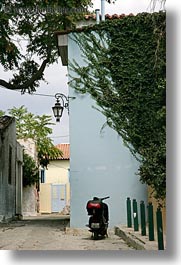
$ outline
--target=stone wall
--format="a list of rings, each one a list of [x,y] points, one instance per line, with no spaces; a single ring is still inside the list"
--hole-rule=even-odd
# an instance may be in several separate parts
[[[16,215],[16,169],[17,153],[16,130],[15,119],[11,117],[7,116],[4,116],[0,118],[0,221],[11,219]]]

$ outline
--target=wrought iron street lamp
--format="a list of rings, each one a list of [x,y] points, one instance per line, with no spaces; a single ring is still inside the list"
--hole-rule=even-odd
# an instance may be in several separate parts
[[[69,100],[70,98],[75,99],[75,97],[68,97],[61,93],[57,93],[56,95],[55,93],[55,97],[57,101],[56,102],[54,106],[55,107],[52,107],[53,112],[56,119],[56,122],[60,122],[60,119],[62,116],[64,108],[66,108],[68,111],[68,115],[69,113]],[[61,103],[60,101],[61,98]]]

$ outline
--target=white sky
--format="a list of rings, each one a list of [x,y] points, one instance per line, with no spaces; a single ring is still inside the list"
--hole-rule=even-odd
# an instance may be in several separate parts
[[[6,111],[14,106],[19,107],[24,104],[30,112],[41,115],[43,114],[52,115],[52,121],[55,122],[55,120],[52,114],[52,107],[56,100],[52,97],[47,97],[28,95],[22,95],[15,91],[11,91],[0,87],[0,109]],[[59,58],[59,63],[55,64],[48,68],[45,72],[45,77],[48,82],[48,85],[42,81],[39,89],[38,88],[36,93],[56,95],[54,94],[58,92],[66,94],[68,93],[67,82],[67,71],[66,67],[61,66],[61,61]],[[150,0],[117,0],[116,4],[111,4],[106,3],[106,13],[113,14],[120,14],[124,13],[126,14],[133,13],[135,14],[141,12],[149,12],[149,8]],[[69,127],[68,122],[69,118],[66,110],[65,109],[60,122],[53,126],[53,134],[52,136],[55,144],[61,143],[65,143],[69,142]],[[2,67],[0,67],[0,77],[6,80],[10,78],[11,74],[3,71]],[[100,8],[101,0],[94,0],[94,9]]]

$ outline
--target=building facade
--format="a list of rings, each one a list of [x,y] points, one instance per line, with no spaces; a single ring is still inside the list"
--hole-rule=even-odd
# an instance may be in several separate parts
[[[22,148],[16,140],[16,128],[15,119],[11,117],[7,116],[2,116],[4,117],[0,117],[0,221],[2,221],[14,218],[16,216],[22,216],[22,167],[23,159]]]
[[[43,213],[63,213],[65,208],[68,209],[70,204],[70,189],[69,174],[70,160],[69,162],[70,156],[70,145],[66,143],[62,144],[58,144],[56,147],[62,151],[63,155],[54,160],[50,160],[50,162],[47,169],[41,169],[40,172],[40,212]]]
[[[70,223],[71,227],[84,227],[88,222],[88,218],[86,210],[86,203],[95,196],[98,197],[110,196],[110,199],[106,201],[108,203],[110,215],[110,227],[119,224],[126,224],[127,220],[126,209],[126,197],[135,198],[138,202],[142,200],[147,202],[147,187],[140,182],[137,174],[139,165],[137,160],[133,156],[129,150],[124,144],[122,139],[113,129],[108,126],[101,130],[106,121],[106,117],[96,109],[97,105],[95,101],[88,94],[80,95],[69,86],[69,96],[76,99],[69,101],[70,115],[70,180],[71,194],[70,203],[71,201]],[[85,61],[82,52],[74,38],[71,31],[67,31],[58,33],[58,41],[59,53],[62,59],[62,64],[68,66],[68,75],[76,78],[76,73],[71,70],[67,62],[73,62],[73,60],[80,66],[85,66]],[[64,52],[60,51],[63,47]],[[65,50],[66,44],[68,49]]]

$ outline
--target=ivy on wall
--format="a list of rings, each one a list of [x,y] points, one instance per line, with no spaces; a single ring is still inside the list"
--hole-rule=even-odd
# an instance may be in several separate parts
[[[99,109],[107,118],[107,124],[121,135],[126,145],[140,162],[139,172],[140,181],[149,185],[154,189],[154,196],[158,199],[164,199],[166,195],[166,45],[165,41],[166,37],[166,15],[164,11],[158,13],[142,13],[135,16],[126,16],[121,19],[110,20],[91,27],[86,28],[77,34],[76,30],[72,37],[78,44],[81,50],[85,65],[81,66],[75,61],[70,62],[70,66],[72,73],[70,84],[78,93],[89,93],[96,101]]]

